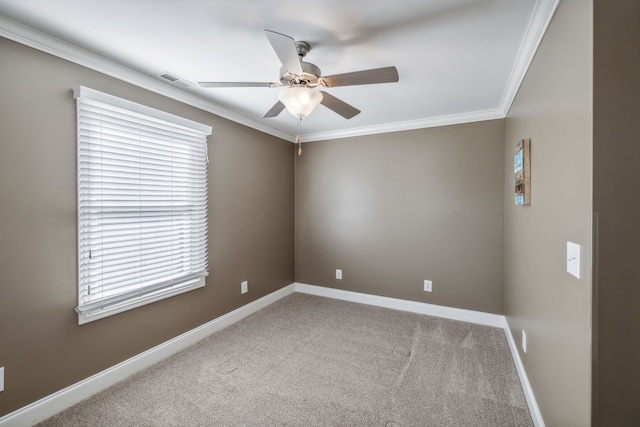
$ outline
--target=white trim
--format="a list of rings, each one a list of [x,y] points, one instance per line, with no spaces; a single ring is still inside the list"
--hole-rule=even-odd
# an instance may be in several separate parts
[[[519,353],[518,349],[507,320],[505,319],[505,332],[514,361],[523,389],[524,393],[533,421],[535,427],[545,427],[541,412],[534,394]]]
[[[295,142],[295,135],[272,127],[247,115],[203,98],[183,88],[174,86],[161,80],[156,76],[148,75],[87,50],[0,15],[0,36],[58,57],[181,102],[268,134],[291,142]],[[499,106],[492,110],[472,112],[432,118],[336,131],[323,132],[301,135],[304,141],[316,141],[409,130],[495,119],[502,119],[506,116],[560,0],[537,0],[533,14],[528,26],[515,63]]]
[[[515,64],[510,76],[501,102],[501,106],[500,110],[503,117],[506,117],[521,85],[524,79],[537,50],[558,6],[559,0],[538,0],[535,5],[533,14],[526,30],[525,35],[519,50]]]
[[[36,424],[112,385],[190,346],[216,332],[254,313],[280,299],[293,293],[295,288],[293,283],[274,292],[163,343],[94,375],[0,418],[0,427],[19,427]]]
[[[469,310],[436,305],[425,303],[367,294],[299,283],[294,283],[295,291],[330,298],[382,307],[415,313],[435,316],[450,319],[485,325],[504,329],[528,406],[535,427],[545,427],[544,422],[530,383],[509,326],[505,316]]]
[[[285,287],[146,351],[103,371],[0,418],[0,427],[18,427],[35,424],[146,368],[176,353],[222,329],[295,292],[303,293],[359,303],[480,324],[504,329],[535,427],[546,427],[505,316],[500,315],[398,299],[299,283],[293,283]]]
[[[319,296],[377,306],[415,313],[428,315],[490,326],[494,327],[503,328],[507,325],[504,315],[500,315],[464,309],[436,305],[420,302],[361,293],[305,284],[299,283],[295,283],[295,291]]]
[[[305,142],[317,141],[385,133],[428,128],[490,120],[501,119],[505,117],[501,110],[487,110],[474,112],[457,114],[409,121],[399,122],[342,130],[305,134],[301,136]]]
[[[86,98],[87,101],[92,100],[101,102],[108,105],[120,108],[133,112],[151,117],[171,123],[177,126],[181,126],[190,130],[194,130],[203,133],[207,136],[211,135],[212,131],[212,127],[192,120],[134,102],[83,86],[77,86],[73,88],[74,98]]]
[[[232,121],[274,136],[287,140],[291,138],[290,134],[274,128],[241,113],[222,106],[214,102],[203,98],[182,88],[174,86],[161,80],[156,76],[150,76],[85,49],[0,15],[0,36],[82,66],[161,95],[184,103]]]
[[[205,277],[200,277],[197,281],[186,286],[180,286],[163,288],[149,294],[132,297],[121,302],[110,306],[100,307],[95,307],[91,309],[84,308],[80,306],[76,307],[78,321],[78,325],[82,325],[111,316],[165,299],[166,299],[188,292],[205,287]]]

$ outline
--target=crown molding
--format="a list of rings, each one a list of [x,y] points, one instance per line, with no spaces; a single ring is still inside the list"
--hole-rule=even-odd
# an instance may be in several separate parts
[[[308,142],[344,138],[368,135],[403,131],[458,124],[489,120],[500,119],[506,117],[499,108],[494,110],[489,110],[458,114],[407,121],[384,124],[336,131],[314,133],[302,135],[303,141]]]
[[[528,25],[518,53],[517,58],[511,73],[502,98],[500,110],[504,118],[506,117],[526,74],[545,33],[554,15],[560,0],[538,0],[534,7],[534,11]]]
[[[200,109],[229,120],[290,142],[295,142],[296,136],[287,132],[269,126],[242,113],[222,106],[199,96],[185,89],[171,85],[151,76],[93,52],[40,31],[0,15],[0,36],[93,70]],[[305,142],[327,140],[401,131],[505,118],[533,59],[540,43],[558,5],[559,0],[538,0],[534,7],[534,12],[528,25],[513,68],[498,108],[494,109],[371,126],[300,135]]]
[[[93,52],[0,15],[0,36],[106,75],[200,109],[229,120],[286,140],[292,138],[289,134],[261,123],[242,114],[204,99],[188,91],[161,81],[156,78]]]

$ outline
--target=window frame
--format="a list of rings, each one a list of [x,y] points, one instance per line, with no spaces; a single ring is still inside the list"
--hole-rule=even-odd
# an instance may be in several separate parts
[[[78,314],[78,325],[86,323],[129,310],[205,286],[205,278],[208,274],[207,233],[207,203],[208,172],[207,137],[213,132],[211,127],[162,111],[82,86],[74,87],[74,97],[77,102],[77,182],[78,280],[76,289],[78,293],[78,306],[74,309]],[[87,214],[88,208],[81,207],[81,203],[88,197],[86,188],[89,177],[81,175],[81,167],[86,167],[89,162],[86,155],[81,156],[81,145],[85,151],[88,143],[92,146],[97,137],[88,136],[86,120],[81,124],[81,114],[88,114],[89,109],[97,107],[127,115],[127,119],[144,121],[147,128],[163,133],[163,137],[171,138],[167,129],[188,132],[191,144],[196,144],[202,141],[204,149],[197,153],[196,166],[204,176],[198,174],[198,187],[201,194],[197,201],[199,209],[196,223],[187,220],[188,232],[181,235],[190,234],[188,241],[190,248],[196,245],[199,257],[198,268],[205,268],[191,275],[182,273],[178,282],[174,282],[170,277],[175,276],[175,271],[159,280],[156,284],[134,290],[136,285],[130,285],[127,291],[115,296],[98,298],[88,301],[91,287],[86,278],[93,267],[87,259],[87,244],[81,240],[89,235],[93,236],[94,231],[87,231]],[[131,223],[141,230],[146,224],[143,213]],[[173,193],[168,190],[161,195],[173,207]],[[194,229],[204,230],[204,236],[195,237]],[[164,214],[172,221],[176,216],[171,206],[169,215]],[[151,157],[141,158],[139,162],[152,161]],[[142,200],[144,196],[141,189],[137,199]],[[172,178],[170,188],[175,189],[176,184]],[[175,241],[175,236],[171,233],[171,242]],[[139,211],[144,212],[141,201]],[[173,161],[176,157],[172,154],[169,158]],[[96,168],[101,174],[105,169]],[[138,285],[145,282],[139,278]],[[121,220],[117,214],[111,216]],[[92,259],[90,250],[88,259]],[[100,139],[105,138],[101,132]],[[186,222],[182,218],[181,225]]]

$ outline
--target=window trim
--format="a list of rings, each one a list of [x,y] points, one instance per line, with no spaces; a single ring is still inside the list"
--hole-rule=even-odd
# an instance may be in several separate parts
[[[165,284],[158,289],[151,287],[147,288],[135,295],[124,299],[117,296],[83,304],[81,302],[82,295],[81,284],[81,252],[82,248],[80,227],[81,223],[81,214],[80,203],[81,199],[80,154],[80,102],[97,103],[125,110],[133,116],[140,115],[152,120],[156,120],[203,134],[206,155],[206,139],[212,132],[212,127],[162,111],[82,86],[74,87],[74,97],[77,101],[78,132],[77,137],[77,175],[77,188],[78,260],[78,280],[76,288],[78,293],[78,306],[74,309],[78,314],[78,324],[83,324],[135,308],[205,286],[205,277],[208,272],[189,279],[187,275],[182,282],[169,285]],[[207,263],[205,258],[205,269]]]

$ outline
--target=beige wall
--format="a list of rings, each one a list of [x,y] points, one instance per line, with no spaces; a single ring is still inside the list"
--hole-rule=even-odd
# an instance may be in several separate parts
[[[304,144],[304,155],[296,161],[296,281],[304,283],[493,313],[503,313],[503,160],[504,121],[491,121]],[[423,279],[433,280],[433,293],[423,293]],[[343,269],[343,280],[335,280],[335,269]]]
[[[0,365],[5,367],[5,391],[0,394],[0,417],[210,320],[294,281],[496,313],[506,313],[518,345],[523,328],[528,333],[528,353],[520,353],[547,426],[590,426],[591,206],[599,215],[598,270],[593,279],[599,288],[593,303],[597,385],[594,410],[599,427],[636,425],[639,418],[640,347],[636,331],[640,316],[637,307],[640,271],[633,239],[639,231],[640,202],[629,189],[640,179],[638,129],[640,3],[634,0],[562,0],[506,120],[305,144],[304,156],[295,160],[295,251],[294,246],[294,163],[290,144],[199,110],[0,38],[0,215]],[[76,304],[75,107],[70,88],[81,84],[211,125],[209,194],[210,272],[205,288],[79,327],[73,309]],[[512,151],[521,138],[532,138],[532,206],[513,207]],[[564,271],[567,240],[582,244],[582,279],[575,279]],[[424,277],[435,281],[433,294],[421,290]],[[250,293],[239,294],[239,281],[249,279]],[[334,280],[336,267],[344,270],[344,280]]]
[[[594,325],[596,353],[595,367],[597,376],[596,417],[599,426],[640,426],[640,394],[637,389],[640,382],[640,285],[640,268],[638,242],[640,235],[640,196],[636,187],[640,181],[640,3],[636,0],[595,0],[594,5],[594,167],[593,206],[598,215],[598,239],[597,298],[594,302]]]
[[[590,426],[590,374],[591,268],[592,86],[592,3],[581,0],[563,0],[559,6],[506,119],[504,156],[506,213],[505,220],[505,310],[513,335],[520,345],[522,330],[526,331],[529,351],[520,354],[547,426]],[[513,152],[515,144],[523,138],[531,138],[532,200],[530,207],[515,206],[513,200]],[[576,242],[582,246],[581,280],[566,273],[566,241]]]
[[[0,395],[0,416],[37,400],[293,282],[294,277],[293,226],[294,217],[293,150],[291,144],[48,55],[0,38],[0,246],[0,366],[5,366],[5,390]],[[210,275],[204,288],[81,326],[73,310],[76,305],[76,154],[75,105],[71,88],[83,85],[213,126],[213,134],[209,140],[209,257]],[[249,293],[240,295],[241,280],[249,280]]]

